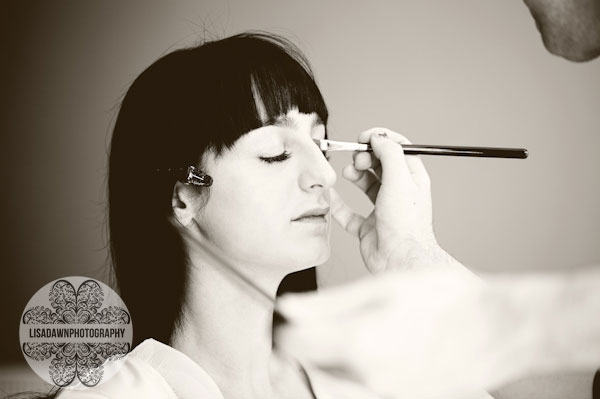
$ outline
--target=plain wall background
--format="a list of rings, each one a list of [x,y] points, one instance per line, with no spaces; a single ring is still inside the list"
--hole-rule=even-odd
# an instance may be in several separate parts
[[[222,37],[250,29],[262,29],[285,35],[299,45],[310,60],[331,113],[329,132],[333,139],[354,140],[361,130],[382,125],[405,134],[415,143],[525,147],[531,152],[528,160],[424,158],[433,182],[435,228],[441,245],[465,264],[483,271],[571,268],[600,262],[600,106],[600,59],[583,65],[571,63],[546,53],[528,10],[521,1],[462,0],[448,1],[246,1],[112,1],[4,2],[0,24],[2,43],[1,172],[2,182],[2,301],[5,311],[0,362],[22,361],[17,335],[19,319],[28,300],[42,285],[61,276],[84,275],[105,280],[106,263],[104,209],[106,151],[118,105],[129,84],[142,70],[166,52],[216,36]],[[334,226],[332,237],[333,255],[320,273],[323,280],[332,284],[362,275],[363,268],[356,240]],[[340,176],[337,187],[348,203],[365,214],[371,209],[366,197]],[[337,154],[331,159],[338,172],[352,157]]]

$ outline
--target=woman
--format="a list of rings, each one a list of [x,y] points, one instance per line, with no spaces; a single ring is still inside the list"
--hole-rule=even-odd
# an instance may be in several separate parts
[[[197,397],[203,389],[210,397],[247,398],[315,397],[303,368],[273,356],[271,334],[273,303],[256,294],[260,291],[273,299],[284,276],[322,263],[329,257],[329,189],[337,179],[334,171],[313,139],[325,139],[328,111],[306,60],[292,44],[282,38],[262,33],[247,33],[166,54],[135,79],[122,103],[112,137],[109,166],[109,215],[111,254],[119,290],[133,317],[135,349],[118,375],[89,391],[65,391],[60,397],[130,397],[134,395]],[[197,181],[208,175],[213,182],[209,186]],[[191,165],[197,180],[185,174]],[[258,288],[254,291],[239,276]]]
[[[313,266],[323,263],[329,256],[329,229],[332,216],[346,230],[360,237],[360,249],[367,268],[373,272],[396,267],[419,268],[442,263],[458,266],[437,244],[432,230],[429,179],[420,159],[404,159],[401,147],[384,138],[380,128],[363,131],[357,140],[371,143],[376,159],[365,153],[358,154],[342,173],[379,204],[367,219],[352,212],[331,189],[337,176],[314,140],[326,138],[327,109],[306,60],[292,44],[282,38],[262,33],[246,33],[168,54],[149,67],[133,82],[122,103],[112,138],[109,167],[109,221],[112,259],[119,290],[132,315],[135,349],[128,355],[124,366],[112,378],[91,389],[61,392],[60,397],[117,398],[123,397],[232,398],[375,398],[358,384],[331,378],[316,369],[309,370],[273,351],[272,336],[273,303],[282,279],[290,274],[305,278],[298,286],[315,286]],[[401,135],[385,130],[395,142],[407,142]],[[387,165],[385,176],[378,162]]]

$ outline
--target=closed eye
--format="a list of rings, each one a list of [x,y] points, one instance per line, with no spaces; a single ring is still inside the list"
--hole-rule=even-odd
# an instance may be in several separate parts
[[[290,158],[291,154],[290,152],[284,151],[283,153],[274,157],[259,157],[262,161],[267,163],[282,162]]]

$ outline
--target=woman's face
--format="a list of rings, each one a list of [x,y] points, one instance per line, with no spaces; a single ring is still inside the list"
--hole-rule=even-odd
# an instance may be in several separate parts
[[[240,263],[285,269],[286,272],[305,268],[325,262],[329,256],[330,202],[329,189],[336,182],[336,174],[313,139],[324,139],[326,129],[316,114],[304,114],[292,109],[286,115],[282,115],[274,124],[253,130],[239,138],[230,151],[226,151],[219,157],[208,156],[204,163],[204,169],[213,179],[208,200],[196,217],[206,239],[213,243],[228,257]]]

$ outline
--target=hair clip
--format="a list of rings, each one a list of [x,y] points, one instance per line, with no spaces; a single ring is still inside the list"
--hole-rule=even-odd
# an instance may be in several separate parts
[[[186,184],[200,186],[212,186],[213,179],[208,175],[197,169],[193,166],[189,166],[187,169],[187,174],[184,183]]]
[[[179,179],[184,183],[189,185],[204,186],[212,186],[213,179],[208,175],[197,169],[193,165],[186,168],[156,168],[155,171],[158,172],[164,172],[170,174],[174,173],[182,177],[184,171],[186,176],[182,179]]]

